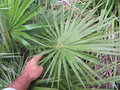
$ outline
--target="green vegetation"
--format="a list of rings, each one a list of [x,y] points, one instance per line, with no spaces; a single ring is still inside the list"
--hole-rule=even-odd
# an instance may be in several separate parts
[[[25,63],[27,59],[35,55],[40,53],[41,51],[45,51],[43,58],[39,63],[41,65],[45,68],[45,70],[42,77],[33,82],[30,87],[30,90],[83,90],[83,89],[87,90],[91,90],[92,88],[96,88],[95,90],[103,89],[108,90],[113,89],[119,89],[120,73],[119,66],[120,68],[120,36],[119,38],[120,30],[120,0],[82,0],[78,2],[56,2],[56,0],[0,0],[0,88],[3,88],[10,84],[20,74],[24,68]]]

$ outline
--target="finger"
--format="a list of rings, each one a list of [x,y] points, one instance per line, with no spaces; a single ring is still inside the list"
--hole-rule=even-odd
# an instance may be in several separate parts
[[[43,57],[41,55],[37,55],[35,56],[31,59],[31,63],[32,62],[38,63],[41,59]]]
[[[39,71],[43,71],[44,68],[42,66],[38,66],[37,69]]]
[[[34,68],[34,72],[39,72],[40,73],[41,72],[42,73],[44,68],[41,66],[35,66]]]
[[[41,75],[43,72],[44,68],[41,66],[40,65],[37,69],[37,72]]]
[[[46,51],[42,51],[39,55],[36,56],[38,56],[36,60],[36,63],[38,63],[41,59],[45,52]]]
[[[46,51],[42,51],[39,55],[35,55],[31,60],[32,62],[37,63],[40,61],[45,52]]]

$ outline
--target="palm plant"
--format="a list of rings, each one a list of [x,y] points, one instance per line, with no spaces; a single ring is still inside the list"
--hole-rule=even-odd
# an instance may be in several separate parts
[[[40,44],[40,42],[39,42],[33,37],[28,34],[27,33],[28,30],[30,30],[40,27],[38,23],[36,24],[32,24],[30,23],[30,19],[43,11],[43,8],[39,6],[37,6],[31,10],[29,10],[29,8],[31,4],[34,0],[23,0],[25,1],[21,0],[1,0],[0,3],[3,4],[7,3],[8,4],[3,7],[4,8],[11,8],[9,9],[8,9],[0,11],[0,34],[2,45],[0,45],[3,48],[4,47],[6,48],[8,52],[13,52],[14,48],[14,43],[12,42],[16,41],[20,43],[26,47],[29,47],[30,45],[28,41],[26,40],[29,40]],[[27,10],[27,14],[26,12]],[[29,24],[28,22],[29,20]],[[2,46],[3,44],[4,46]]]
[[[23,68],[22,64],[24,59],[23,56],[21,59],[17,60],[18,58],[16,58],[15,52],[21,52],[18,46],[19,45],[18,43],[20,43],[26,47],[28,48],[30,45],[27,40],[30,40],[40,44],[36,39],[25,32],[25,31],[34,29],[35,28],[41,27],[38,23],[32,24],[31,23],[31,18],[35,16],[39,13],[41,13],[43,9],[42,8],[41,6],[37,6],[31,10],[31,9],[29,10],[30,5],[31,5],[34,0],[0,0],[0,69],[0,90],[2,86],[3,87],[9,86],[8,85],[20,74],[21,68]],[[19,47],[21,48],[23,46]],[[17,44],[16,41],[18,42]],[[20,70],[17,69],[19,68]],[[18,57],[18,55],[16,56]]]
[[[0,67],[4,65],[4,64],[10,67],[17,69],[13,63],[13,62],[18,64],[24,60],[20,60],[19,62],[16,60],[15,61],[15,56],[13,56],[14,55],[16,51],[18,51],[20,52],[15,41],[19,42],[20,43],[25,46],[30,46],[30,44],[25,40],[25,36],[26,37],[32,40],[32,41],[36,41],[35,38],[34,38],[26,33],[26,32],[24,31],[33,29],[40,26],[37,24],[25,23],[28,21],[33,17],[37,15],[37,14],[41,12],[41,7],[39,6],[31,10],[28,10],[27,9],[28,9],[31,4],[34,0],[4,0],[0,0]],[[8,81],[6,82],[10,82],[6,84],[8,85],[11,82],[7,80],[15,80],[13,78],[9,76],[9,71],[7,71],[2,68],[1,69],[0,74],[0,78],[5,78],[2,80],[0,80],[1,81],[0,83]],[[10,74],[11,76],[11,73],[15,73],[14,72],[10,72]],[[4,55],[6,55],[6,58],[4,58]],[[8,74],[8,79],[7,77],[6,73]],[[14,77],[16,76],[18,75],[14,75]],[[16,48],[17,47],[17,50],[15,50]],[[26,14],[26,10],[27,10],[27,12]],[[10,54],[12,53],[12,56]],[[19,67],[22,68],[22,67],[23,66]],[[5,82],[4,84],[6,85]]]
[[[97,56],[101,55],[99,54],[110,55],[120,55],[120,50],[116,48],[119,47],[119,39],[116,35],[115,37],[111,39],[109,38],[111,35],[115,35],[119,34],[119,31],[115,30],[118,28],[109,31],[108,26],[114,21],[112,20],[116,20],[115,16],[113,16],[107,17],[105,13],[98,16],[95,15],[96,12],[98,7],[94,8],[95,9],[89,10],[87,9],[90,4],[91,3],[86,3],[88,4],[81,4],[80,10],[75,17],[74,14],[75,10],[73,9],[67,11],[63,8],[60,9],[56,11],[55,9],[51,10],[52,14],[53,15],[49,15],[53,20],[52,26],[47,17],[46,18],[46,13],[43,13],[44,18],[45,18],[47,23],[48,23],[49,28],[45,28],[43,32],[38,32],[33,34],[40,39],[41,43],[45,46],[40,46],[40,48],[42,48],[46,51],[45,53],[45,57],[40,63],[46,67],[46,70],[44,74],[43,78],[48,76],[48,81],[51,80],[50,78],[52,77],[52,87],[57,78],[58,83],[58,87],[60,86],[60,82],[64,81],[67,82],[69,89],[72,87],[73,81],[74,79],[77,79],[76,83],[80,82],[79,86],[81,86],[85,88],[88,86],[92,86],[95,84],[100,85],[107,82],[108,80],[109,79],[103,79],[100,75],[101,72],[97,72],[96,70],[93,70],[95,64],[102,66],[104,68],[108,68],[108,66],[99,62],[103,60]],[[73,80],[71,76],[76,76]],[[114,79],[110,80],[109,81],[110,82]]]

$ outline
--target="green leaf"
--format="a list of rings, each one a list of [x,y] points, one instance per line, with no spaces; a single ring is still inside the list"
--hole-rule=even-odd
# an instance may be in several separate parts
[[[59,89],[52,88],[40,87],[34,87],[30,90],[57,90]]]
[[[23,31],[27,31],[39,28],[47,28],[48,26],[49,25],[44,25],[42,26],[37,23],[36,24],[32,24],[22,25],[17,27],[12,30],[15,31],[20,31],[18,32]]]
[[[31,19],[32,17],[37,15],[39,12],[39,14],[43,12],[45,9],[41,8],[37,7],[39,8],[33,9],[33,10],[28,12],[27,14],[19,19],[14,26],[14,27],[18,27],[18,26],[23,24],[27,21]]]
[[[13,20],[13,26],[18,22],[19,18],[23,15],[25,11],[30,5],[34,0],[24,0],[24,1],[20,7],[18,8],[17,13],[15,16],[15,18]],[[17,7],[18,7],[18,6],[17,5]]]
[[[22,32],[13,32],[17,35],[20,35],[21,36],[34,42],[38,44],[44,45],[38,41],[38,40],[26,33]]]
[[[28,42],[21,37],[17,35],[14,33],[11,34],[15,41],[16,40],[18,42],[19,42],[25,46],[25,47],[29,47],[30,45]]]

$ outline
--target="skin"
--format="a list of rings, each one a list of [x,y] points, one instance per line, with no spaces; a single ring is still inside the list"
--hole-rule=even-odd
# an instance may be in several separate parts
[[[27,63],[25,68],[22,74],[14,81],[7,87],[10,88],[15,88],[17,90],[27,90],[31,82],[38,78],[42,73],[43,71],[43,67],[38,65],[37,65],[40,60],[42,57],[43,56],[38,55],[36,56],[35,56],[28,62]]]

